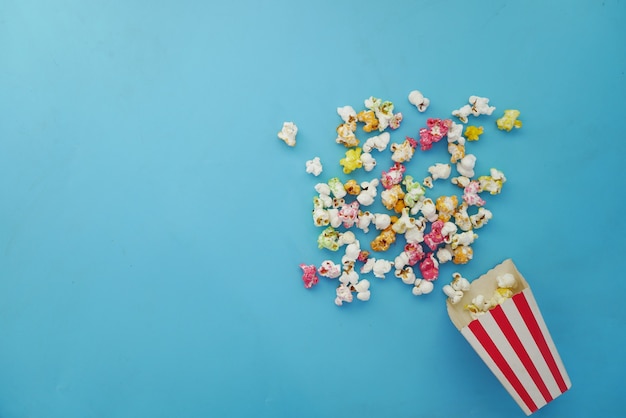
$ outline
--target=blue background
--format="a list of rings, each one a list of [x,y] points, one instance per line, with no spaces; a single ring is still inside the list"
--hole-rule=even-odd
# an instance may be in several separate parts
[[[524,414],[449,321],[441,288],[456,269],[471,280],[506,258],[512,258],[531,285],[573,383],[572,389],[534,415],[538,417],[625,416],[622,393],[624,362],[623,219],[624,103],[626,98],[625,1],[532,1],[266,2],[2,0],[0,12],[0,417],[283,417],[512,417]],[[509,178],[501,195],[488,199],[495,218],[479,232],[474,260],[464,266],[444,265],[433,294],[418,299],[396,278],[372,279],[372,300],[339,308],[333,304],[335,283],[325,280],[311,290],[303,289],[299,265],[342,256],[318,250],[310,212],[315,183],[340,174],[343,147],[334,143],[338,106],[351,105],[358,110],[371,94],[394,102],[406,121],[391,141],[415,134],[428,117],[447,117],[473,94],[488,97],[497,108],[494,117],[475,120],[487,131],[479,142],[469,144],[478,158],[477,173],[497,166]],[[508,134],[495,130],[494,120],[506,108],[520,108],[524,128]],[[444,147],[417,156],[408,170],[420,179],[428,166],[447,157]],[[275,137],[285,121],[294,121],[300,128],[295,149]],[[430,109],[421,115],[408,103],[407,94],[417,88],[432,100]],[[318,179],[305,172],[305,161],[319,155],[326,168]],[[373,177],[360,171],[357,180]]]

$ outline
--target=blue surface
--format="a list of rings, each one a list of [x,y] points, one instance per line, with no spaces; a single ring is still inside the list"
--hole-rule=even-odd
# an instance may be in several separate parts
[[[0,417],[352,417],[511,417],[524,415],[447,318],[441,287],[457,266],[445,265],[433,295],[417,299],[398,279],[372,280],[372,300],[338,309],[334,304],[334,284],[326,280],[312,290],[303,289],[298,263],[317,263],[331,254],[318,250],[310,214],[314,183],[340,173],[338,162],[344,150],[334,142],[338,106],[351,105],[358,109],[370,94],[394,102],[407,121],[391,141],[416,133],[428,117],[447,117],[473,94],[489,97],[497,109],[520,108],[525,127],[507,136],[493,128],[494,118],[480,120],[487,131],[473,149],[481,172],[495,165],[508,176],[504,192],[488,201],[495,218],[480,233],[473,262],[457,269],[470,279],[510,256],[530,283],[573,383],[572,389],[534,415],[538,417],[624,417],[621,388],[624,366],[623,237],[623,162],[626,146],[621,133],[626,95],[625,1],[485,1],[480,6],[464,1],[340,2],[53,1],[5,0],[0,3]],[[293,120],[300,128],[297,147],[291,149],[275,137],[283,122]],[[426,114],[418,114],[405,97],[417,88],[433,101]],[[434,150],[411,163],[416,177],[446,152]],[[326,167],[320,179],[305,173],[304,162],[318,155]]]

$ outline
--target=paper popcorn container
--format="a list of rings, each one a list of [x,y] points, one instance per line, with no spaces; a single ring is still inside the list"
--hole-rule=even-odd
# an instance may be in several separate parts
[[[528,284],[510,259],[505,261],[471,283],[471,288],[458,304],[447,303],[449,316],[454,324],[526,414],[529,415],[553,400],[571,387],[571,382],[569,378]],[[493,294],[497,287],[496,277],[508,273],[513,274],[517,283],[513,290],[514,296],[474,320],[464,307],[477,295],[481,294],[488,298]]]

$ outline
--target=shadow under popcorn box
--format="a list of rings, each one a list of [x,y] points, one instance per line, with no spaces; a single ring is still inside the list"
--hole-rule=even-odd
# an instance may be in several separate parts
[[[529,285],[511,260],[507,259],[471,283],[471,288],[456,305],[447,302],[448,313],[452,322],[474,349],[526,414],[530,415],[562,394],[571,387],[571,382],[538,307]],[[512,274],[516,280],[513,296],[474,319],[468,310],[463,308],[477,295],[492,295],[497,289],[497,278],[508,273]]]

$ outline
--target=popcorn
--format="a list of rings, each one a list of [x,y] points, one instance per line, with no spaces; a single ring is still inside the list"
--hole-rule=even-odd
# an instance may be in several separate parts
[[[361,191],[357,197],[357,201],[363,206],[368,206],[373,203],[374,199],[377,195],[377,187],[379,183],[379,179],[374,179],[369,182],[365,181],[361,183]]]
[[[358,299],[362,301],[368,301],[370,298],[370,290],[369,292],[370,282],[365,279],[361,279],[357,284],[353,286],[354,290],[357,292],[357,299]]]
[[[419,243],[423,242],[424,238],[424,232],[426,225],[425,218],[421,217],[415,220],[415,226],[407,230],[404,235],[405,240],[408,244],[415,243]]]
[[[310,265],[300,264],[300,267],[303,271],[302,279],[304,283],[305,288],[310,288],[318,283],[319,279],[316,274],[317,273],[317,269],[315,265]]]
[[[398,184],[402,181],[404,173],[406,169],[405,166],[397,162],[387,171],[382,171],[381,183],[385,189],[389,189]]]
[[[360,142],[356,137],[355,133],[356,127],[356,122],[352,123],[344,123],[338,126],[336,130],[337,134],[336,143],[343,144],[347,148],[356,147]]]
[[[478,127],[474,126],[468,126],[466,129],[465,133],[465,137],[466,137],[468,141],[475,141],[479,140],[480,135],[483,133],[483,128],[482,126]]]
[[[329,224],[330,222],[330,215],[328,211],[320,206],[315,206],[312,212],[313,221],[315,226],[325,226]]]
[[[450,158],[450,162],[453,164],[457,163],[460,160],[466,155],[465,153],[465,149],[464,145],[456,143],[449,143],[448,146],[448,151],[451,157]]]
[[[402,163],[410,161],[414,154],[415,150],[417,146],[417,142],[412,138],[407,136],[404,142],[400,143],[395,143],[391,144],[390,149],[393,153],[391,157],[392,161],[398,163]]]
[[[436,208],[438,212],[438,219],[447,222],[451,218],[455,211],[458,205],[458,199],[456,195],[449,196],[440,196],[436,201]]]
[[[383,213],[379,213],[374,215],[374,220],[375,228],[378,230],[383,230],[388,228],[392,224],[392,220],[391,216],[388,215]]]
[[[407,266],[398,270],[396,265],[396,269],[394,273],[395,277],[400,278],[403,282],[403,283],[408,285],[412,285],[416,282],[416,277],[411,266]]]
[[[359,212],[356,223],[356,227],[360,229],[365,233],[368,233],[370,224],[374,221],[375,217],[373,214],[368,211],[363,212],[359,210]]]
[[[381,197],[382,203],[385,208],[389,210],[393,210],[396,212],[400,213],[404,207],[404,193],[400,185],[396,184],[390,188],[385,190],[381,192]]]
[[[321,162],[319,157],[314,157],[314,159],[306,161],[306,172],[315,175],[313,176],[318,176],[322,173],[323,169]]]
[[[329,226],[319,234],[317,242],[320,249],[325,248],[332,251],[337,251],[340,246],[339,241],[340,233],[331,226]]]
[[[428,170],[433,180],[442,179],[448,179],[451,173],[451,168],[450,164],[438,163],[434,165],[429,167]]]
[[[332,194],[333,195],[337,198],[341,198],[345,197],[347,193],[345,189],[344,185],[340,180],[339,178],[335,177],[330,179],[327,183]]]
[[[364,152],[369,153],[375,149],[381,152],[385,150],[390,140],[390,135],[388,132],[384,132],[378,135],[368,138],[362,147]]]
[[[339,285],[339,286],[336,290],[336,295],[335,304],[338,306],[342,306],[344,302],[349,303],[353,302],[353,296],[351,291],[349,287],[343,283]]]
[[[471,231],[467,231],[465,232],[456,234],[452,236],[452,240],[450,244],[453,250],[460,246],[467,246],[471,245],[477,237],[479,236]]]
[[[470,221],[474,229],[480,228],[486,224],[491,218],[492,220],[492,215],[491,211],[481,207],[476,214],[470,216]]]
[[[470,181],[468,185],[464,189],[464,193],[462,197],[464,202],[471,206],[483,206],[486,202],[479,196],[480,188],[480,183],[477,181]]]
[[[400,217],[392,224],[392,228],[396,233],[403,234],[409,229],[415,227],[415,220],[409,216],[409,212],[408,208],[404,208]]]
[[[336,208],[330,208],[325,211],[328,213],[329,223],[329,225],[334,228],[338,228],[341,224],[342,222],[340,218],[339,217],[339,210]]]
[[[419,263],[419,267],[424,280],[430,281],[434,281],[438,278],[439,270],[439,263],[431,252],[426,258]]]
[[[365,152],[361,154],[360,159],[363,167],[365,171],[369,172],[373,170],[377,164],[376,161],[370,153]]]
[[[319,194],[318,200],[320,201],[323,208],[331,207],[332,205],[331,190],[328,184],[324,183],[319,183],[315,185],[315,189]]]
[[[372,270],[375,277],[384,279],[386,273],[390,272],[393,265],[393,263],[387,260],[381,259],[376,259]]]
[[[405,254],[407,258],[405,264],[412,266],[425,259],[427,254],[424,251],[423,247],[417,242],[408,242],[404,248],[403,254]]]
[[[350,195],[357,195],[361,192],[361,188],[359,184],[353,179],[349,179],[344,185],[344,189],[345,189],[347,194]]]
[[[357,114],[357,120],[366,124],[362,129],[366,132],[371,132],[379,128],[379,122],[374,111],[371,110],[367,111],[362,111]]]
[[[471,111],[474,116],[485,115],[491,115],[496,108],[488,105],[490,99],[476,96],[470,96],[469,101],[471,105]]]
[[[472,109],[470,105],[466,104],[459,109],[452,111],[452,115],[458,118],[463,123],[467,123],[468,121],[468,116],[472,113]]]
[[[484,115],[491,115],[496,108],[488,105],[489,99],[481,97],[475,96],[470,96],[469,101],[469,105],[465,105],[459,109],[452,112],[452,115],[457,117],[464,123],[468,123],[468,117],[470,114],[475,116]]]
[[[422,201],[420,210],[423,215],[429,222],[433,222],[440,218],[438,212],[437,214],[437,209],[434,203],[431,198],[427,198]],[[410,212],[414,215],[413,211]]]
[[[342,259],[342,263],[345,267],[351,263],[357,262],[356,261],[360,255],[361,250],[360,249],[360,243],[358,240],[354,240],[354,241],[347,245],[345,249],[345,253]]]
[[[284,122],[282,129],[278,134],[278,138],[282,140],[289,146],[294,147],[296,144],[296,137],[298,130],[297,126],[292,122]]]
[[[515,286],[517,282],[514,276],[510,273],[505,273],[505,274],[496,278],[498,288],[502,288],[511,289]]]
[[[462,230],[465,231],[472,229],[473,225],[471,221],[471,218],[467,212],[468,208],[468,203],[464,202],[458,206],[456,210],[453,214],[455,224]]]
[[[473,250],[470,246],[460,245],[453,249],[452,250],[452,262],[455,264],[465,264],[469,262],[473,257]]]
[[[344,107],[339,107],[337,108],[337,112],[341,118],[344,122],[349,123],[356,122],[357,114],[353,107],[351,106],[342,106]]]
[[[387,251],[391,245],[395,242],[396,238],[396,234],[390,226],[380,232],[380,234],[370,243],[370,247],[371,247],[373,251],[382,252]]]
[[[433,118],[429,118],[427,121],[427,128],[421,128],[419,132],[420,138],[419,143],[422,151],[426,151],[432,148],[432,144],[439,141],[447,134],[449,127],[452,122],[446,118],[445,120]]]
[[[357,169],[362,167],[362,162],[360,158],[361,154],[361,148],[357,147],[358,148],[352,148],[346,151],[345,158],[340,160],[340,165],[344,167],[343,171],[346,175]]]
[[[436,253],[437,260],[438,260],[440,264],[442,264],[451,261],[453,256],[452,252],[449,246],[445,246],[438,249]]]
[[[414,286],[412,290],[413,295],[417,296],[421,295],[425,295],[431,293],[434,287],[433,283],[430,281],[423,279],[416,279]]]
[[[444,240],[445,243],[450,244],[452,241],[453,236],[456,235],[458,230],[457,225],[451,222],[445,222],[442,228],[441,229],[441,235],[443,236]]]
[[[449,126],[448,130],[447,137],[449,143],[456,143],[461,146],[465,144],[465,138],[462,134],[463,130],[463,124],[457,124],[451,120]]]
[[[357,114],[351,106],[345,106],[343,107],[337,108],[337,112],[344,122],[345,123],[339,125],[336,130],[337,134],[336,142],[347,147],[354,147],[358,145],[360,141],[356,138],[355,133],[357,126]]]
[[[344,232],[339,234],[338,243],[340,246],[348,244],[352,244],[356,242],[356,237],[352,231],[346,231]]]
[[[448,299],[451,304],[455,304],[459,302],[463,297],[465,292],[470,291],[470,284],[468,280],[463,277],[457,272],[453,274],[453,280],[450,284],[443,287],[443,291],[448,297]]]
[[[368,258],[367,260],[361,268],[360,271],[362,274],[366,274],[371,272],[376,262],[376,259],[374,258]]]
[[[466,177],[470,178],[474,176],[474,168],[476,161],[476,157],[472,154],[467,154],[457,163],[456,167],[459,174]]]
[[[500,193],[503,185],[506,181],[506,178],[502,172],[494,168],[490,168],[490,176],[479,176],[478,181],[480,186],[479,189],[481,191],[488,191],[490,194],[495,195]]]
[[[339,278],[339,283],[346,285],[353,285],[357,283],[359,279],[358,273],[354,269],[354,261],[349,261],[345,263],[342,270],[342,273]]]
[[[497,276],[496,281],[498,286],[490,298],[488,299],[483,295],[480,294],[473,298],[471,303],[463,307],[469,311],[473,319],[475,319],[486,312],[503,303],[508,299],[512,297],[514,293],[512,289],[517,285],[517,281],[511,273],[506,273],[503,275]]]
[[[365,106],[369,109],[374,112],[379,123],[378,130],[382,131],[389,127],[393,129],[397,129],[402,121],[402,114],[400,113],[393,115],[394,106],[392,102],[388,101],[383,101],[380,99],[372,96],[364,102]]]
[[[358,215],[359,211],[359,204],[357,200],[349,204],[344,204],[339,211],[338,216],[342,223],[345,228],[349,228],[353,226],[357,220]]]
[[[409,93],[408,99],[410,103],[417,107],[419,112],[424,112],[428,107],[431,101],[427,98],[425,98],[421,92],[417,90],[414,90]]]
[[[501,130],[510,131],[514,128],[522,128],[522,122],[517,119],[520,114],[520,110],[505,110],[503,116],[496,121],[497,127]]]
[[[407,174],[402,181],[403,186],[404,184],[405,190],[404,203],[407,208],[413,208],[423,197],[425,193],[424,187],[420,184],[414,181],[413,177]]]
[[[324,260],[321,264],[317,271],[319,275],[332,279],[337,278],[341,275],[341,266],[337,264],[330,260]]]
[[[437,220],[431,224],[431,231],[424,235],[424,243],[433,251],[437,249],[439,245],[444,242],[444,238],[442,232],[441,232],[445,222],[441,220]]]

